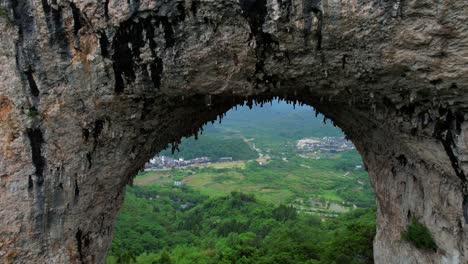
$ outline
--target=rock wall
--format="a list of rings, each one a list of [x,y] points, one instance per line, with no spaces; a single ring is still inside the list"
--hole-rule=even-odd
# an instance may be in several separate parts
[[[374,246],[376,263],[464,263],[468,261],[468,122],[468,57],[467,2],[452,0],[179,0],[158,1],[154,0],[0,0],[0,192],[0,259],[5,263],[103,263],[112,238],[113,221],[122,201],[125,187],[149,158],[168,144],[176,146],[182,137],[197,133],[200,127],[238,104],[264,103],[276,97],[311,105],[341,127],[357,147],[363,157],[377,195],[378,215],[378,231]],[[439,248],[436,252],[420,250],[401,240],[400,235],[414,216],[429,228]]]

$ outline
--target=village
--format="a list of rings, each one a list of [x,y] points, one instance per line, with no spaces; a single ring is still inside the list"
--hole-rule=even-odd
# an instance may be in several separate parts
[[[354,145],[343,137],[325,137],[321,138],[307,138],[299,140],[296,146],[300,152],[317,153],[338,153],[355,149]],[[164,155],[162,156],[156,156],[149,161],[145,166],[145,169],[150,170],[154,170],[179,168],[196,165],[204,165],[214,163],[233,162],[233,157],[222,157],[217,160],[212,160],[208,157],[199,157],[191,159],[186,159],[182,158],[176,159]],[[270,157],[261,153],[260,149],[256,148],[254,143],[252,145],[253,149],[257,151],[259,155],[259,159],[257,161],[261,166],[265,165]]]
[[[216,161],[212,161],[207,157],[199,157],[192,159],[185,160],[184,158],[175,159],[170,157],[164,156],[155,156],[145,165],[145,169],[150,170],[170,169],[175,168],[180,168],[195,165],[201,165],[222,162],[229,162],[233,161],[233,157],[221,157]]]
[[[343,137],[325,137],[321,138],[308,138],[299,140],[296,146],[299,150],[307,152],[312,152],[333,153],[337,153],[355,149],[354,145]]]

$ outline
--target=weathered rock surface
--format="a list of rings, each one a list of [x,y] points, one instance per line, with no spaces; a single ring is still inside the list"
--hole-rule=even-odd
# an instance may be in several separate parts
[[[468,259],[468,104],[468,2],[455,0],[255,0],[0,0],[0,258],[2,263],[102,263],[111,241],[114,217],[122,202],[125,187],[147,159],[170,143],[177,144],[181,137],[195,133],[201,126],[239,103],[266,102],[275,96],[312,105],[342,128],[357,147],[362,155],[376,191],[378,210],[378,232],[375,241],[375,259],[377,263],[466,263]],[[429,228],[439,248],[437,252],[421,251],[399,238],[413,216]]]

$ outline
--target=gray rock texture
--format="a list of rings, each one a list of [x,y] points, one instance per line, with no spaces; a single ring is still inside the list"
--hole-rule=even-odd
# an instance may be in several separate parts
[[[112,238],[113,221],[122,201],[125,187],[149,158],[169,143],[176,146],[182,137],[195,134],[201,126],[238,104],[264,103],[276,97],[311,105],[342,128],[361,153],[376,191],[378,210],[378,230],[374,246],[376,263],[468,263],[468,59],[468,1],[455,0],[156,0],[0,0],[0,263],[103,263]],[[438,246],[437,252],[418,250],[399,236],[414,216],[428,227]]]

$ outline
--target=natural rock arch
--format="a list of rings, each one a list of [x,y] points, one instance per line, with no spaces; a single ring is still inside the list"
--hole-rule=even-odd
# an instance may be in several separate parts
[[[264,102],[276,96],[312,105],[342,128],[353,141],[362,155],[376,191],[378,210],[378,231],[374,246],[376,263],[465,263],[468,259],[467,122],[468,90],[466,1],[392,0],[304,0],[175,0],[167,1],[145,0],[74,0],[0,0],[0,223],[0,257],[3,262],[68,263],[102,263],[111,240],[114,217],[122,202],[124,187],[152,154],[185,136],[195,133],[206,122],[246,99]],[[399,238],[412,217],[416,217],[429,228],[439,247],[437,253],[418,250]],[[311,33],[304,25],[304,19],[311,19]]]

